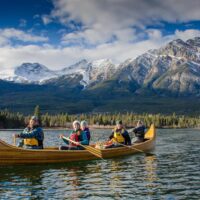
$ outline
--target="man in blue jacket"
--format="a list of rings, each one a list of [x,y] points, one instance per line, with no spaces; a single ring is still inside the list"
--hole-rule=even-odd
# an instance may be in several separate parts
[[[38,118],[36,116],[32,116],[29,122],[29,125],[25,128],[23,132],[19,134],[15,134],[14,137],[18,138],[22,138],[23,139],[21,143],[18,145],[21,147],[25,146],[23,147],[30,149],[43,149],[43,145],[44,135],[42,128],[40,127],[39,126]]]

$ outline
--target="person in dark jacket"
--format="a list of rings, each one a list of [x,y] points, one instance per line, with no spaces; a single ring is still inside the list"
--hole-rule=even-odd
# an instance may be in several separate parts
[[[91,136],[90,132],[87,121],[83,120],[85,121],[81,121],[81,130],[85,132],[87,136],[89,142],[90,142]]]
[[[142,121],[139,120],[137,123],[136,127],[133,129],[133,133],[134,132],[137,139],[134,143],[140,143],[145,141],[144,137],[145,135],[145,127]]]
[[[18,146],[20,147],[24,147],[28,149],[43,149],[43,145],[44,135],[42,128],[40,127],[39,126],[38,118],[36,116],[32,116],[29,122],[29,125],[25,128],[23,132],[19,134],[15,134],[14,137],[23,139],[19,144]]]
[[[111,135],[109,137],[110,141],[112,141],[112,145],[109,145],[107,148],[117,147],[125,145],[131,145],[131,140],[129,134],[125,129],[121,120],[117,121],[116,122],[116,126],[113,130]],[[121,144],[123,145],[120,145]]]

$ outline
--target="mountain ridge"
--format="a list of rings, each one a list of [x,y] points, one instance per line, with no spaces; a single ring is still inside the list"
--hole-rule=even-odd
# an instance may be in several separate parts
[[[118,65],[114,65],[110,59],[103,59],[90,62],[84,59],[72,65],[56,71],[50,70],[45,66],[38,63],[25,63],[15,68],[15,75],[6,79],[6,80],[26,84],[49,84],[57,81],[59,82],[63,77],[71,79],[78,76],[77,85],[82,85],[83,89],[92,88],[99,84],[106,84],[104,82],[115,79],[119,82],[128,82],[134,85],[138,89],[145,87],[151,88],[153,90],[168,90],[174,93],[181,94],[185,93],[199,95],[200,67],[200,37],[195,38],[184,41],[180,39],[173,40],[159,49],[150,50],[134,59],[128,59]],[[192,86],[188,87],[189,81]],[[164,80],[160,81],[162,77]]]
[[[16,69],[21,69],[29,77],[40,74],[36,82],[27,81],[24,76],[18,77],[14,76],[13,80],[0,80],[0,91],[1,95],[0,102],[0,108],[8,108],[25,111],[33,109],[36,104],[42,105],[44,110],[51,112],[61,112],[79,113],[83,112],[120,111],[132,110],[138,112],[159,112],[166,113],[175,111],[180,114],[185,113],[200,113],[199,107],[200,99],[200,36],[186,41],[175,40],[158,49],[150,50],[134,59],[128,59],[118,65],[114,65],[109,59],[105,59],[90,62],[86,60],[82,60],[75,64],[56,71],[50,70],[44,66],[37,63],[29,63],[26,69],[27,64],[23,64]],[[21,76],[21,71],[16,72]],[[42,77],[41,81],[38,80]]]

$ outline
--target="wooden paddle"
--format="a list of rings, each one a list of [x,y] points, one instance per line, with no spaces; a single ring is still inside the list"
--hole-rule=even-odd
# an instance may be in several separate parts
[[[144,151],[131,146],[125,145],[120,143],[116,143],[118,144],[128,148],[131,149],[135,150],[139,152],[144,153],[147,155],[154,155],[150,153]]]
[[[83,147],[85,149],[92,154],[99,158],[103,159],[104,160],[102,157],[101,152],[97,149],[93,147],[86,145],[79,144],[79,146]],[[72,143],[76,144],[77,142],[74,141],[64,136],[61,137],[67,140]]]
[[[16,138],[14,134],[13,137],[13,145],[16,146]]]
[[[126,145],[119,143],[115,142],[118,144],[125,147],[138,151],[143,153],[147,153],[143,151],[134,147]]]

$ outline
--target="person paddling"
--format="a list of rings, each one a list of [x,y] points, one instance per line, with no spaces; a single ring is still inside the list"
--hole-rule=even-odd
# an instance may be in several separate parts
[[[62,150],[81,150],[85,149],[79,144],[84,145],[89,145],[89,143],[87,135],[84,131],[81,130],[80,126],[80,122],[76,120],[73,123],[73,129],[74,129],[71,133],[69,137],[69,139],[75,141],[73,142],[69,142],[65,139],[62,137],[65,135],[60,135],[60,138],[64,139],[62,140],[68,145],[64,146],[60,146],[59,149]]]
[[[136,127],[133,129],[133,133],[134,132],[137,139],[134,143],[140,143],[145,141],[144,137],[145,135],[145,127],[142,121],[140,119],[137,123]]]
[[[131,145],[131,140],[129,134],[124,127],[122,122],[123,121],[119,120],[117,121],[116,122],[116,126],[112,132],[112,133],[109,138],[111,140],[108,142],[108,146],[105,148],[109,148],[123,146],[119,144],[130,145]]]
[[[28,149],[43,149],[43,145],[44,135],[42,128],[39,126],[39,122],[37,117],[36,116],[32,116],[29,122],[29,125],[25,128],[23,132],[19,134],[14,134],[13,136],[16,138],[20,138],[24,139],[18,144],[18,147],[24,147]]]

